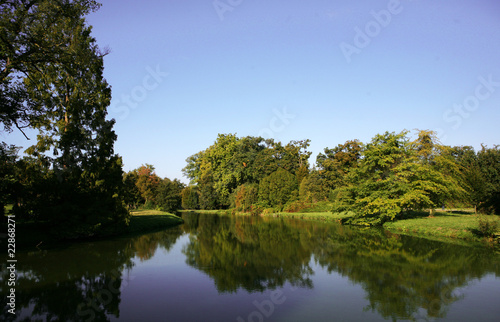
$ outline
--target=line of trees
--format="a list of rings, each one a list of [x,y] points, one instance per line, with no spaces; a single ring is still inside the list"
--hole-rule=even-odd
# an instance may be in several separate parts
[[[174,212],[182,207],[182,199],[181,194],[186,186],[177,179],[171,180],[168,178],[160,178],[155,172],[154,165],[146,164],[132,171],[125,173],[123,178],[124,184],[124,199],[130,210],[140,207],[148,209],[158,209],[169,212]]]
[[[189,157],[183,172],[190,180],[190,186],[181,191],[183,208],[197,209],[222,209],[233,208],[239,211],[259,213],[268,208],[274,211],[296,211],[320,201],[328,201],[333,205],[332,212],[352,211],[357,215],[352,223],[376,224],[395,219],[410,210],[432,209],[443,206],[471,206],[485,213],[500,213],[500,153],[499,146],[488,148],[484,146],[477,152],[470,146],[451,147],[441,144],[434,131],[422,130],[417,132],[413,140],[408,131],[379,133],[368,143],[351,140],[318,154],[314,167],[309,166],[309,140],[293,141],[285,145],[270,139],[255,137],[238,137],[234,134],[220,134],[214,144],[208,148]]]

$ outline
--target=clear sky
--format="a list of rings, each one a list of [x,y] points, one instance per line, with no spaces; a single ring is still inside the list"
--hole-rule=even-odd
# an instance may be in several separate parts
[[[102,0],[101,10],[88,16],[88,21],[93,27],[93,34],[101,48],[109,47],[111,52],[105,59],[105,77],[112,86],[113,98],[108,116],[117,119],[115,152],[123,156],[126,172],[145,163],[154,164],[159,176],[186,180],[181,173],[187,157],[212,145],[219,133],[272,137],[287,144],[290,140],[311,139],[312,164],[318,152],[351,139],[367,142],[378,132],[420,129],[437,130],[442,142],[448,145],[472,145],[477,151],[483,143],[489,146],[500,143],[500,2],[496,0],[363,0],[359,1],[345,0],[218,0],[144,0]],[[14,135],[17,144],[27,146],[20,137]]]

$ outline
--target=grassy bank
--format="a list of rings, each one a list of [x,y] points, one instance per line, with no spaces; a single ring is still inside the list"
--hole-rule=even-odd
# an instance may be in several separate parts
[[[493,238],[486,238],[481,235],[481,230],[479,226],[479,216],[470,211],[457,210],[448,212],[438,211],[432,217],[427,215],[413,218],[404,219],[393,222],[388,222],[384,224],[384,228],[392,232],[403,234],[442,240],[449,239],[458,239],[468,241],[476,242],[493,241]],[[496,234],[500,233],[500,221],[499,217],[493,215],[489,216],[483,215],[483,220],[493,222],[497,222],[497,227]]]
[[[119,230],[105,231],[98,235],[87,238],[82,240],[88,240],[101,239],[113,236],[129,236],[162,230],[182,223],[184,221],[181,218],[169,213],[155,210],[138,210],[131,212],[129,225]],[[27,248],[64,242],[57,237],[50,233],[51,226],[43,223],[16,223],[16,248]],[[2,224],[2,232],[7,230],[7,224]]]
[[[183,223],[183,220],[179,217],[173,214],[161,211],[155,210],[137,210],[131,212],[131,216],[129,225],[125,231],[121,235],[146,233],[159,230],[178,225]]]
[[[383,227],[388,230],[395,233],[420,237],[463,245],[475,243],[494,242],[496,238],[486,238],[481,235],[481,230],[479,226],[479,215],[475,215],[472,210],[460,210],[456,209],[447,211],[436,211],[434,216],[430,217],[428,212],[416,212],[404,219],[392,222],[386,222]],[[334,214],[330,212],[286,212],[264,213],[260,215],[264,217],[285,218],[340,223],[341,221],[354,215],[352,212],[338,213]],[[250,213],[235,213],[230,210],[198,210],[193,212],[202,213],[226,215],[250,216]],[[483,215],[486,221],[497,222],[497,237],[500,237],[500,218],[497,216],[487,216]]]
[[[281,212],[279,213],[272,213],[264,214],[261,216],[266,217],[289,218],[307,220],[311,220],[327,222],[333,222],[340,223],[342,219],[344,219],[352,216],[354,214],[349,212],[341,213],[336,213],[334,214],[330,212],[310,212],[304,213],[298,212],[294,213],[286,212]]]

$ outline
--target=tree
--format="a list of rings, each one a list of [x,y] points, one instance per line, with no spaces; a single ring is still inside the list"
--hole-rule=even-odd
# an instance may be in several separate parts
[[[68,39],[75,36],[73,27],[82,25],[82,17],[99,8],[99,3],[89,0],[76,0],[72,1],[56,0],[5,0],[0,3],[0,121],[3,125],[5,131],[11,131],[14,126],[22,132],[24,128],[37,126],[37,124],[46,122],[47,113],[51,113],[51,106],[33,101],[24,81],[34,74],[47,71],[49,66],[67,67],[75,62],[75,50],[68,45]]]
[[[319,153],[316,160],[320,175],[325,179],[325,183],[329,189],[334,189],[345,185],[344,178],[348,171],[353,168],[356,167],[361,155],[363,148],[362,144],[357,140],[346,141],[344,144],[338,144],[334,149],[324,148],[324,154]]]
[[[0,145],[0,214],[3,222],[5,211],[5,206],[8,204],[14,204],[14,199],[13,199],[16,182],[15,175],[16,169],[17,153],[18,149],[12,145],[8,146],[6,143],[2,142]]]
[[[480,209],[484,212],[497,213],[495,214],[500,215],[500,146],[496,145],[492,148],[488,148],[482,145],[482,149],[477,153],[478,163],[484,179],[484,188],[482,200],[480,204]]]
[[[320,175],[319,171],[313,169],[308,176],[303,179],[299,186],[299,195],[301,199],[307,202],[315,202],[327,200],[328,196],[329,190],[325,182],[326,180]]]
[[[145,201],[141,194],[140,190],[137,186],[137,182],[139,178],[138,173],[137,169],[123,174],[123,186],[124,184],[123,192],[123,196],[124,200],[128,207],[134,209],[140,204],[144,204]]]
[[[164,211],[173,213],[174,212],[181,208],[182,200],[181,193],[185,187],[184,184],[177,179],[171,180],[165,177],[160,183],[157,190],[156,203],[161,210]]]
[[[137,177],[136,185],[141,195],[144,200],[146,205],[150,204],[155,205],[156,201],[157,190],[160,183],[160,178],[156,175],[154,166],[149,164],[145,164],[140,167],[136,170],[138,178]]]
[[[243,184],[239,186],[233,193],[231,206],[237,210],[237,211],[241,211],[246,212],[252,209],[252,205],[256,204],[258,201],[258,185],[254,183]]]
[[[462,191],[455,178],[433,166],[418,154],[418,144],[409,140],[407,136],[407,130],[397,134],[387,132],[375,136],[365,148],[358,166],[349,171],[346,178],[347,185],[335,190],[336,201],[333,208],[333,212],[344,211],[353,211],[358,215],[351,223],[374,224],[380,224],[388,220],[393,220],[403,212],[412,209],[418,210],[426,208],[434,208],[446,199],[456,196]]]
[[[271,139],[265,140],[261,137],[247,137],[239,138],[234,134],[219,134],[216,141],[208,148],[190,157],[186,160],[188,164],[183,170],[184,174],[191,180],[191,184],[199,184],[200,207],[215,207],[215,203],[221,207],[230,207],[231,197],[236,188],[244,184],[257,183],[270,174],[274,172],[279,168],[284,168],[301,180],[308,174],[308,159],[311,153],[307,151],[310,140],[292,141],[285,146]]]
[[[182,190],[181,195],[182,200],[181,201],[181,205],[183,209],[189,209],[193,210],[199,208],[198,196],[197,187],[195,186],[187,186]]]
[[[0,49],[2,104],[1,119],[5,130],[10,131],[13,124],[22,131],[25,126],[39,131],[37,143],[26,150],[29,156],[28,164],[36,164],[38,183],[32,180],[21,195],[23,199],[19,204],[19,211],[39,219],[52,221],[59,226],[59,231],[75,232],[74,236],[90,235],[108,224],[127,223],[128,213],[124,206],[121,194],[123,186],[121,157],[114,154],[113,146],[117,136],[113,130],[114,120],[106,120],[107,108],[110,104],[111,90],[103,76],[103,54],[99,49],[83,16],[99,7],[94,1],[2,1]]]
[[[282,208],[294,195],[298,195],[298,189],[297,178],[287,170],[280,168],[259,182],[259,191],[258,196],[259,202],[271,207],[277,207]]]

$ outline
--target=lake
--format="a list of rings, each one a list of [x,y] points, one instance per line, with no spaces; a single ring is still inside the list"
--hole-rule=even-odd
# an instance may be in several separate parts
[[[68,244],[17,253],[16,317],[8,313],[6,305],[0,320],[115,321],[370,321],[401,320],[498,321],[500,317],[500,255],[488,247],[467,247],[393,234],[379,229],[359,230],[337,224],[273,218],[221,216],[216,215],[184,213],[184,225],[157,232],[134,237]],[[3,263],[1,291],[2,298],[7,299],[9,273]]]

